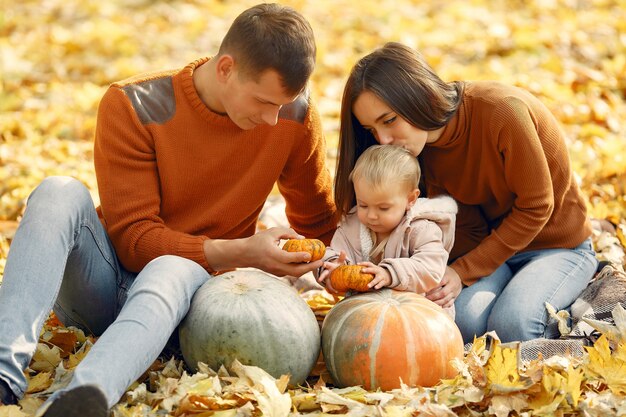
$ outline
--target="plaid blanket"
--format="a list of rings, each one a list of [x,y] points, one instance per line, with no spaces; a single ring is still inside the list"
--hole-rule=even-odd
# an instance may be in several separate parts
[[[605,264],[582,293],[572,305],[569,312],[565,310],[557,311],[547,303],[546,307],[550,315],[546,334],[554,333],[558,338],[552,339],[544,338],[521,342],[515,342],[504,344],[509,347],[517,347],[520,365],[538,358],[539,354],[545,359],[556,355],[563,356],[582,356],[584,352],[583,346],[592,345],[601,334],[596,328],[599,322],[614,325],[612,311],[619,304],[626,309],[626,273],[612,264]],[[466,349],[471,347],[470,343]]]

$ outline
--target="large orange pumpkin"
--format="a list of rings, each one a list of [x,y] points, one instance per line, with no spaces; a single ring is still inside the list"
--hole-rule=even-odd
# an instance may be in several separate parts
[[[322,329],[322,349],[327,368],[336,385],[342,387],[361,385],[368,390],[389,390],[400,387],[401,382],[411,386],[434,386],[441,378],[452,378],[457,372],[450,362],[455,358],[463,359],[464,348],[460,331],[448,314],[440,307],[423,296],[413,293],[383,289],[378,291],[353,295],[342,300],[333,307],[325,318]]]

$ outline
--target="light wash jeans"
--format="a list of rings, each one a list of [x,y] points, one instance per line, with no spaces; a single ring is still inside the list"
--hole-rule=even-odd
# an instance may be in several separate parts
[[[598,264],[590,238],[574,249],[549,249],[521,252],[513,256],[490,275],[463,289],[455,302],[456,312],[456,322],[461,331],[465,343],[472,342],[475,335],[480,336],[489,331],[495,331],[503,342],[530,340],[536,338],[555,338],[559,336],[558,331],[547,328],[548,317],[545,302],[549,303],[559,310],[568,309],[586,287],[596,271]]]
[[[74,371],[73,379],[65,390],[85,384],[95,384],[103,390],[110,408],[117,403],[125,391],[157,358],[178,324],[186,314],[195,291],[209,278],[209,274],[195,262],[177,256],[162,256],[152,261],[137,275],[121,268],[111,243],[97,216],[91,196],[83,183],[68,177],[50,177],[42,182],[29,197],[27,208],[11,245],[0,290],[0,376],[20,398],[28,386],[22,371],[29,365],[42,327],[52,308],[65,325],[74,325],[101,337]],[[49,400],[54,399],[62,391],[58,391]]]

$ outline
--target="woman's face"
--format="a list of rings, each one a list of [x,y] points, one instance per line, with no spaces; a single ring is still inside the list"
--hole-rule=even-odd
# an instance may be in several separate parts
[[[422,151],[426,143],[434,142],[440,135],[444,128],[433,131],[428,131],[420,129],[412,125],[400,116],[394,111],[383,101],[370,91],[364,90],[354,102],[352,110],[354,115],[362,126],[373,134],[377,142],[381,144],[389,144],[402,147],[408,150],[413,156],[417,157]]]

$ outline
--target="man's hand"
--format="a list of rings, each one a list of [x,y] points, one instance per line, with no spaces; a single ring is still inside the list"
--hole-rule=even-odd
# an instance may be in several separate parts
[[[361,262],[357,265],[361,265],[365,267],[362,270],[363,273],[368,273],[374,275],[374,277],[367,286],[371,289],[379,289],[390,286],[392,282],[392,279],[389,271],[381,267],[370,262]]]
[[[229,240],[209,239],[204,242],[204,252],[208,263],[214,270],[222,270],[240,267],[250,267],[259,269],[278,276],[290,276],[299,277],[306,273],[322,266],[322,260],[307,263],[310,259],[310,254],[306,252],[288,252],[281,249],[280,244],[281,239],[304,238],[292,229],[281,227],[275,227],[260,232],[248,238]]]
[[[462,290],[462,282],[457,272],[450,267],[446,267],[446,270],[442,278],[440,286],[429,291],[426,295],[427,298],[444,308],[451,307]]]

